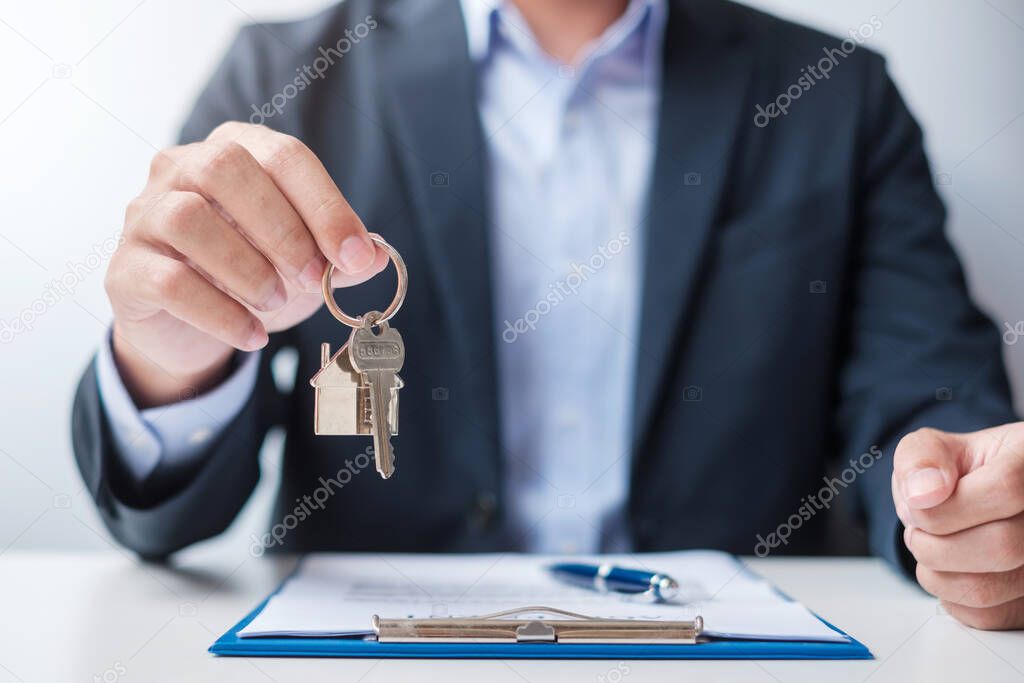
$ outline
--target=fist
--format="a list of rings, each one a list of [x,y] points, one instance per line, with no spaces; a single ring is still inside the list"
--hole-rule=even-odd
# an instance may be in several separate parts
[[[321,279],[328,261],[337,267],[335,285],[352,285],[367,279],[387,266],[387,255],[373,245],[364,226],[316,156],[297,139],[260,126],[231,122],[219,126],[204,142],[165,149],[154,157],[145,189],[127,207],[122,244],[111,260],[105,282],[114,315],[113,350],[122,378],[139,407],[170,403],[219,382],[235,350],[253,351],[267,343],[268,333],[288,328],[311,316],[322,304]]]
[[[895,453],[892,491],[898,516],[906,527],[904,542],[917,561],[917,580],[923,588],[940,599],[949,613],[968,626],[984,629],[1024,629],[1024,423],[1013,423],[973,433],[957,434],[925,429],[910,434],[900,441]]]

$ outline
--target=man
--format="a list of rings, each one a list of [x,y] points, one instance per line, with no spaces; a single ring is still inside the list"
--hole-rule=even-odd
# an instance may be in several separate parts
[[[275,520],[292,519],[263,545],[291,550],[464,551],[511,549],[557,553],[714,547],[740,553],[823,553],[836,546],[826,528],[836,497],[865,525],[870,550],[911,572],[963,622],[990,629],[1024,626],[1024,430],[1014,421],[996,331],[969,301],[914,123],[877,56],[852,37],[841,41],[727,2],[696,0],[512,0],[493,9],[478,0],[350,0],[306,21],[244,29],[183,127],[182,145],[156,155],[145,190],[127,208],[124,243],[111,262],[106,283],[115,315],[111,339],[85,374],[76,399],[74,434],[78,464],[112,535],[144,557],[159,558],[225,529],[258,479],[257,451],[269,426],[284,425],[288,436]],[[365,439],[312,436],[312,389],[320,342],[341,343],[349,332],[323,310],[318,284],[328,261],[339,274],[341,306],[355,315],[384,306],[392,295],[385,256],[368,239],[367,228],[382,234],[404,255],[410,274],[409,298],[394,322],[407,341],[396,476],[382,482],[368,465]],[[271,376],[272,359],[285,346],[299,352],[295,389]]]

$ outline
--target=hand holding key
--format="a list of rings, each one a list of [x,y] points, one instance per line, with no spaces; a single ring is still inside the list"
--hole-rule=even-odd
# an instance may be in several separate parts
[[[164,149],[153,158],[146,187],[126,210],[122,243],[111,260],[105,282],[114,315],[113,350],[122,377],[139,408],[171,403],[215,385],[227,370],[235,349],[250,351],[263,347],[270,332],[289,328],[312,316],[323,304],[319,283],[328,263],[337,266],[333,284],[343,286],[361,283],[387,266],[387,253],[374,247],[362,223],[315,154],[296,138],[259,126],[230,121],[218,127],[202,142]]]

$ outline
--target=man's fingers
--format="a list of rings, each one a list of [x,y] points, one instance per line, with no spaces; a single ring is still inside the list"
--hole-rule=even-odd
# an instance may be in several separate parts
[[[917,527],[931,534],[948,535],[989,522],[1011,518],[1024,512],[1024,465],[1018,457],[1005,457],[995,459],[963,476],[958,482],[954,493],[945,501],[934,507],[926,509],[900,509],[897,501],[898,512],[905,524]]]
[[[943,606],[952,616],[965,625],[978,629],[989,630],[1007,630],[1024,628],[1024,597],[995,607],[985,608],[979,608],[943,602]]]
[[[898,517],[905,526],[912,526],[909,515],[909,509],[904,500],[899,481],[894,470],[891,476],[891,489],[896,511]]]
[[[908,527],[904,535],[905,543],[918,562],[938,571],[979,572],[996,572],[1009,571],[1024,565],[1024,514],[1009,519],[988,523],[945,536],[933,535],[919,528]]]
[[[362,271],[355,275],[351,275],[339,269],[334,269],[331,280],[333,288],[348,287],[360,284],[386,269],[390,263],[390,259],[387,253],[382,249],[376,249],[373,263],[370,267]]]
[[[231,140],[246,147],[267,171],[275,183],[301,217],[327,259],[349,275],[363,275],[363,281],[374,261],[376,248],[368,236],[368,232],[316,155],[297,139],[262,126],[256,126],[235,122],[221,124],[207,139],[213,141]]]
[[[217,282],[238,298],[256,309],[266,311],[275,310],[284,304],[287,298],[285,287],[273,265],[247,240],[202,196],[188,192],[170,192],[163,196],[140,231],[142,239],[159,247],[167,245],[194,263]]]
[[[960,474],[964,451],[963,436],[930,429],[920,429],[904,437],[897,446],[894,456],[894,473],[897,485],[904,501],[909,508],[920,509],[930,508],[944,501],[952,494]]]
[[[932,430],[921,430],[906,437],[897,448],[892,479],[892,493],[898,516],[906,527],[903,541],[917,561],[917,580],[923,588],[941,599],[951,615],[966,625],[986,629],[1024,628],[1024,462],[1014,440],[1020,430],[1020,424],[969,434],[948,434]]]
[[[1006,572],[983,573],[943,572],[918,564],[917,569],[917,580],[924,590],[944,601],[962,606],[981,608],[997,606],[1016,599],[1024,597],[1024,567]]]
[[[156,310],[162,310],[207,334],[239,350],[252,351],[263,347],[267,341],[267,334],[261,322],[240,303],[216,287],[188,264],[160,253],[139,248],[135,248],[123,256],[124,261],[113,281],[107,285],[117,292],[119,300],[136,300]]]
[[[282,275],[290,280],[301,290],[315,292],[326,263],[314,238],[298,213],[261,164],[244,146],[230,140],[221,142],[206,142],[169,150],[163,153],[173,158],[176,167],[186,169],[177,177],[176,188],[198,193],[214,201],[260,251],[267,256]]]

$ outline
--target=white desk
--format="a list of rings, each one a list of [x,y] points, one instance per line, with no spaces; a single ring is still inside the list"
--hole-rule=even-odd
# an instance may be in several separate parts
[[[577,680],[616,683],[664,680],[710,683],[720,681],[828,681],[971,682],[1024,681],[1024,633],[991,633],[968,630],[937,609],[937,603],[889,571],[882,562],[868,559],[750,560],[751,567],[866,644],[878,658],[873,661],[840,662],[776,661],[560,661],[268,659],[217,658],[205,652],[210,643],[262,599],[294,565],[294,559],[210,558],[190,554],[177,570],[142,565],[121,554],[70,554],[8,551],[0,559],[0,683],[84,681],[131,682],[236,680],[276,682],[362,681],[366,683],[401,681],[524,683]]]

